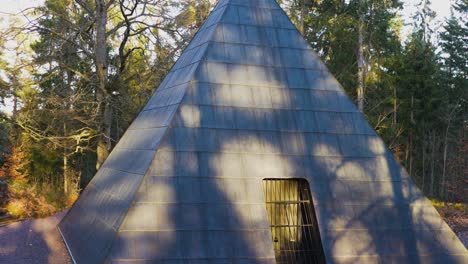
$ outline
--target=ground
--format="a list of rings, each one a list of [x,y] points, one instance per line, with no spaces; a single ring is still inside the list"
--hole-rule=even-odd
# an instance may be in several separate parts
[[[468,248],[468,204],[462,205],[464,204],[443,204],[432,201],[438,211],[447,223],[455,232],[459,237],[466,247]]]
[[[22,264],[26,263],[35,264],[70,264],[72,263],[65,245],[56,227],[66,212],[65,211],[47,218],[31,220],[32,219],[13,223],[0,227],[0,263],[17,264]],[[440,213],[459,236],[467,248],[468,246],[468,214],[461,210],[454,208],[450,206],[436,206]]]
[[[66,212],[63,212],[47,218],[39,219],[32,219],[19,222],[11,223],[5,226],[0,227],[0,263],[17,264],[23,264],[27,263],[34,264],[70,264],[72,263],[62,239],[56,227]]]

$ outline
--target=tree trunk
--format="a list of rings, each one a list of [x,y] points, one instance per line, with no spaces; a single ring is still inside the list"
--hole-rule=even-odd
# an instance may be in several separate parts
[[[364,14],[362,5],[364,4],[362,0],[360,2],[360,6],[359,10],[360,10],[358,33],[358,54],[357,58],[358,68],[358,79],[357,96],[357,100],[358,108],[362,113],[364,110],[364,102],[365,98],[364,93],[364,76],[365,68],[364,70],[365,65],[364,54]]]
[[[436,140],[435,134],[436,133],[432,132],[432,142],[431,161],[431,178],[430,193],[432,197],[434,194],[434,187],[435,179],[434,175],[435,167],[435,158]]]
[[[422,148],[422,190],[424,194],[425,188],[425,177],[426,177],[425,173],[426,169],[425,168],[425,158],[426,160],[425,153],[425,138],[423,138],[422,145],[421,150]]]
[[[446,170],[447,156],[448,140],[448,136],[451,123],[451,121],[449,117],[445,133],[444,142],[443,164],[442,181],[442,182],[440,194],[441,198],[444,199],[444,203],[446,199],[446,194],[445,190],[446,186]]]
[[[304,18],[305,14],[305,1],[307,0],[302,0],[301,2],[301,6],[300,23],[300,30],[303,36],[305,37],[305,22]]]
[[[67,149],[65,146],[63,149],[63,190],[65,194],[68,194],[70,190],[70,181],[68,171],[68,164]],[[65,137],[67,134],[67,127],[65,122],[64,121],[63,128],[63,133]]]
[[[17,116],[18,108],[18,99],[16,95],[16,93],[14,93],[13,96],[13,105],[12,116],[13,120],[15,120]]]
[[[19,85],[16,74],[15,72],[12,77],[13,85],[13,90],[12,94],[13,98],[13,103],[12,116],[13,120],[15,120],[17,116],[18,108],[18,100],[17,93],[19,89]]]
[[[98,133],[99,133],[97,145],[97,156],[96,169],[100,168],[109,154],[111,149],[111,139],[110,135],[112,115],[110,95],[106,89],[108,73],[107,48],[106,26],[107,22],[107,8],[105,0],[95,0],[96,6],[96,29],[95,52],[95,60],[98,83],[96,94],[96,98],[98,106]]]
[[[396,128],[397,120],[397,89],[395,84],[393,91],[394,100],[393,109],[394,113],[393,114],[393,124]]]
[[[68,171],[68,160],[66,150],[64,150],[63,157],[63,167],[64,179],[63,183],[64,193],[67,194],[70,192],[70,181]]]
[[[409,173],[412,178],[413,176],[413,134],[411,131],[409,142]]]
[[[409,140],[409,144],[408,149],[409,149],[408,153],[409,157],[409,172],[410,176],[413,176],[412,172],[413,158],[413,136],[414,130],[413,132],[414,118],[414,111],[413,113],[414,105],[414,97],[412,94],[411,99],[411,103],[410,122],[410,127]]]

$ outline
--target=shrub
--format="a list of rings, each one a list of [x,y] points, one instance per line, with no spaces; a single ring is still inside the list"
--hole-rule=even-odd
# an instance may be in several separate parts
[[[27,202],[26,199],[11,199],[8,203],[6,208],[9,213],[10,214],[15,217],[18,218],[26,218],[30,216],[29,213],[30,211],[27,210],[27,205],[26,207]]]
[[[9,200],[6,207],[7,211],[12,215],[17,218],[22,219],[34,217],[43,217],[51,215],[56,212],[58,208],[47,201],[46,197],[39,192],[38,192],[36,187],[30,185],[22,181],[16,181],[12,180],[14,181],[10,181],[9,188]]]

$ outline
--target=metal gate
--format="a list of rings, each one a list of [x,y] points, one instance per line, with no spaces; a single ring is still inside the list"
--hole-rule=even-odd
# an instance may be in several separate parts
[[[276,260],[277,264],[298,264],[325,263],[323,251],[308,182],[302,179],[266,179],[262,181],[268,217],[270,225]]]

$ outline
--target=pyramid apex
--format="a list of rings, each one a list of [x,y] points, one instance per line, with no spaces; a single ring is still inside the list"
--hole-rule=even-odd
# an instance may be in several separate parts
[[[278,9],[280,8],[276,0],[219,0],[218,5],[219,6],[223,6],[228,4],[239,5],[254,7],[261,8],[269,8]]]

